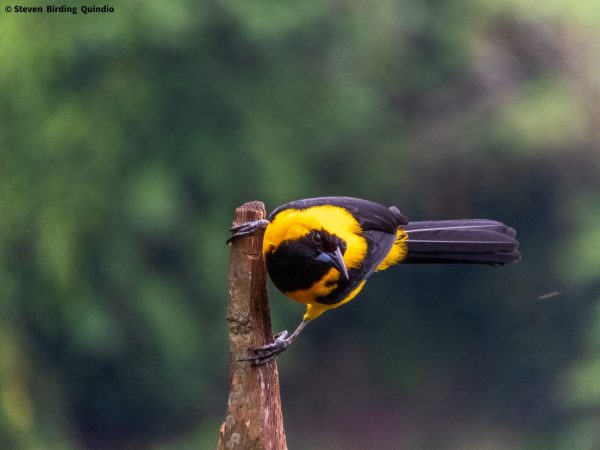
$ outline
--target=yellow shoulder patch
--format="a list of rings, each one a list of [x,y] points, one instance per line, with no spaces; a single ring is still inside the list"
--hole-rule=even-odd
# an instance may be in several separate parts
[[[376,271],[381,271],[386,269],[393,265],[400,263],[407,255],[407,243],[408,235],[402,228],[398,228],[396,239],[390,251],[383,261],[377,266]]]

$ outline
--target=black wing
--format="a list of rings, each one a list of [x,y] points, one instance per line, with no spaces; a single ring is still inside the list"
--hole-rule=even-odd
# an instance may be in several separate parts
[[[306,209],[314,206],[329,205],[338,206],[343,208],[350,212],[358,222],[364,231],[373,230],[381,231],[389,233],[395,233],[398,226],[408,223],[408,221],[395,206],[388,208],[378,203],[357,198],[332,196],[334,197],[322,197],[305,199],[293,201],[276,208],[269,216],[270,221],[280,212],[289,209]]]

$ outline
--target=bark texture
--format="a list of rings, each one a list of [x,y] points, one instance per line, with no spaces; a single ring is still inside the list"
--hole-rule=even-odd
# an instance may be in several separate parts
[[[229,299],[227,317],[229,328],[230,362],[230,376],[229,393],[225,420],[221,427],[217,450],[287,450],[286,440],[283,423],[277,366],[275,361],[257,367],[239,359],[248,356],[248,348],[260,346],[272,341],[272,331],[268,299],[266,267],[262,255],[262,243],[264,231],[260,230],[251,235],[234,239],[231,246],[231,254],[229,272]],[[236,209],[234,225],[265,218],[265,208],[263,202],[254,201],[245,204]]]

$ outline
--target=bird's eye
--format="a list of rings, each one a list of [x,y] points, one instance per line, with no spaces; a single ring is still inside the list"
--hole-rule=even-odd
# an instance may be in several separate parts
[[[322,244],[323,240],[323,238],[321,234],[319,233],[315,233],[312,235],[312,239],[313,243],[318,245]]]

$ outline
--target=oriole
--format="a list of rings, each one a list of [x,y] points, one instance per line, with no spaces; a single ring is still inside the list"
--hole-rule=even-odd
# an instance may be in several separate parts
[[[243,359],[258,365],[271,361],[293,342],[308,323],[328,310],[336,308],[355,298],[372,274],[398,264],[413,263],[472,263],[498,266],[518,261],[520,257],[515,230],[495,220],[477,219],[410,222],[394,205],[388,208],[375,202],[349,197],[321,197],[293,201],[275,209],[267,219],[232,228],[232,239],[251,233],[259,227],[266,227],[263,242],[263,253],[271,280],[285,296],[307,305],[302,322],[291,335],[284,331],[276,335],[273,343],[252,350],[252,356]]]

